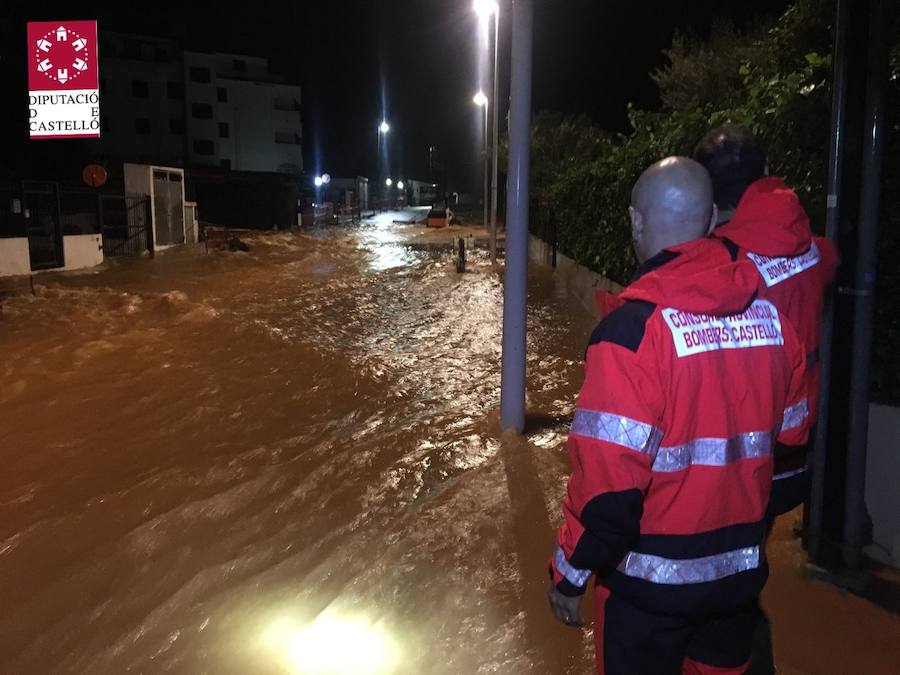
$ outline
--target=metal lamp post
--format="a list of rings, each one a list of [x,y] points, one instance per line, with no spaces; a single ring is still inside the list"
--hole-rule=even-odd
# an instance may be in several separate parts
[[[503,317],[503,340],[501,386],[501,425],[504,430],[524,431],[525,422],[525,402],[527,291],[528,223],[531,101],[533,8],[531,0],[512,0],[512,53],[511,68],[509,169],[507,199],[508,226],[507,233]]]
[[[381,122],[377,127],[376,131],[377,147],[377,159],[378,167],[382,175],[388,173],[388,170],[386,157],[387,153],[386,142],[386,136],[391,128],[390,124],[383,118]],[[384,161],[382,161],[382,142],[385,142],[384,153]],[[387,193],[384,198],[387,199]]]
[[[491,194],[489,244],[491,260],[496,261],[497,243],[498,182],[499,115],[500,111],[498,106],[499,100],[499,27],[500,13],[498,3],[494,0],[475,0],[474,7],[476,12],[483,21],[488,21],[492,15],[494,19],[494,61],[492,77],[494,107],[493,114],[492,147],[491,146],[492,162],[490,190]]]
[[[484,109],[483,155],[484,192],[483,203],[484,208],[483,223],[486,229],[488,228],[488,212],[489,206],[488,202],[489,182],[488,124],[489,106],[489,101],[483,92],[479,91],[473,98],[473,102]]]

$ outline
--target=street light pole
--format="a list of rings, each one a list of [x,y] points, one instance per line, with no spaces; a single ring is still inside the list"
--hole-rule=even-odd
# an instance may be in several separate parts
[[[525,390],[526,354],[528,222],[530,149],[533,8],[531,0],[512,0],[512,43],[510,109],[510,138],[507,201],[507,225],[503,318],[503,340],[501,386],[501,425],[503,430],[523,431],[525,423]]]
[[[486,101],[484,105],[484,123],[483,138],[484,136],[483,151],[484,194],[483,223],[486,230],[489,226],[488,222],[489,210],[489,182],[490,178],[489,169],[489,129],[488,127],[490,102]]]
[[[490,218],[490,226],[488,226],[487,207],[486,203],[484,220],[485,226],[489,231],[489,246],[492,263],[496,261],[497,217],[498,189],[498,174],[499,120],[500,109],[498,105],[499,97],[499,18],[500,12],[499,3],[495,0],[474,0],[474,9],[484,23],[485,35],[489,42],[489,24],[492,14],[494,18],[494,59],[492,75],[492,93],[494,105],[493,113],[492,156],[492,164],[490,186],[491,197]],[[485,172],[487,176],[487,141],[485,139]],[[485,138],[487,139],[487,117],[485,123]]]
[[[498,5],[494,13],[494,58],[493,81],[493,121],[492,154],[491,208],[491,220],[489,240],[490,257],[492,262],[496,262],[497,252],[497,224],[498,202],[498,164],[499,118],[500,113],[499,100],[499,27],[500,11]]]
[[[484,179],[483,202],[483,226],[488,230],[489,196],[489,162],[488,139],[488,129],[489,101],[483,92],[479,91],[473,98],[474,103],[484,109],[483,148],[483,175]]]
[[[390,130],[390,126],[386,120],[382,119],[376,130],[377,144],[377,167],[382,176],[390,172],[387,163],[387,150],[386,135]],[[381,142],[384,141],[384,153],[382,153]],[[385,201],[389,195],[385,194]],[[384,160],[381,159],[384,154]]]

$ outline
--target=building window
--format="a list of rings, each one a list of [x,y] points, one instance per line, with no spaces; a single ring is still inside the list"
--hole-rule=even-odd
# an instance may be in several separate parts
[[[131,39],[126,39],[124,42],[124,58],[129,59],[140,59],[141,53],[140,43],[138,41]]]
[[[222,168],[231,170],[231,160],[229,159],[221,159],[219,163]]]
[[[217,90],[217,98],[218,102],[227,102],[228,99],[227,94],[227,89],[220,86]]]
[[[107,80],[101,76],[100,81],[100,94],[102,95],[106,95],[108,90],[107,87]]]
[[[239,59],[234,59],[232,65],[233,70],[236,72],[246,72],[246,61]]]
[[[276,97],[274,100],[274,108],[275,110],[291,112],[300,112],[301,108],[298,100],[294,98],[290,98]]]
[[[145,99],[149,97],[149,91],[148,82],[144,80],[132,80],[132,92],[134,97],[139,98],[143,98]]]
[[[167,94],[169,99],[173,99],[182,100],[184,97],[184,84],[181,82],[176,82],[168,81],[167,84]]]
[[[203,67],[190,67],[189,72],[191,81],[199,83],[209,83],[211,80],[211,72],[209,68]]]
[[[201,155],[214,155],[214,143],[210,140],[193,140],[193,149],[196,154]]]
[[[212,119],[213,115],[212,107],[210,104],[200,103],[192,103],[192,117],[196,119]]]
[[[289,132],[275,132],[275,143],[282,144],[294,144],[299,145],[301,142],[300,136],[296,134]]]
[[[218,133],[220,138],[229,138],[229,124],[222,122],[218,122]]]
[[[151,133],[151,127],[150,120],[146,118],[135,118],[135,130],[137,134],[146,135]]]
[[[185,132],[185,124],[183,119],[177,118],[173,118],[169,120],[170,133],[178,135],[183,135]]]

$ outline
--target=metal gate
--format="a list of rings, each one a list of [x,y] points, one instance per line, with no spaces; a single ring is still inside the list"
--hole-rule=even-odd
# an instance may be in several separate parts
[[[180,173],[154,170],[153,179],[156,243],[160,245],[180,244],[185,242],[184,217],[184,206],[182,177]]]
[[[101,204],[103,227],[103,247],[105,256],[129,256],[140,255],[147,251],[153,254],[153,245],[149,197],[129,195],[124,197],[117,195],[102,195]]]
[[[64,255],[60,213],[60,202],[58,184],[50,182],[23,181],[22,186],[26,231],[28,242],[31,270],[40,270],[56,268],[64,266]]]

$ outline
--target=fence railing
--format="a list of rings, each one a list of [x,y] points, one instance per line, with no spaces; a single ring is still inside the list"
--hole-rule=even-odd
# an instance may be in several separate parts
[[[63,236],[102,233],[104,256],[137,255],[153,250],[152,231],[149,197],[106,193],[96,190],[66,186],[50,181],[24,181],[17,183],[0,183],[0,238],[28,237],[31,249],[47,248],[49,242],[58,248]]]

